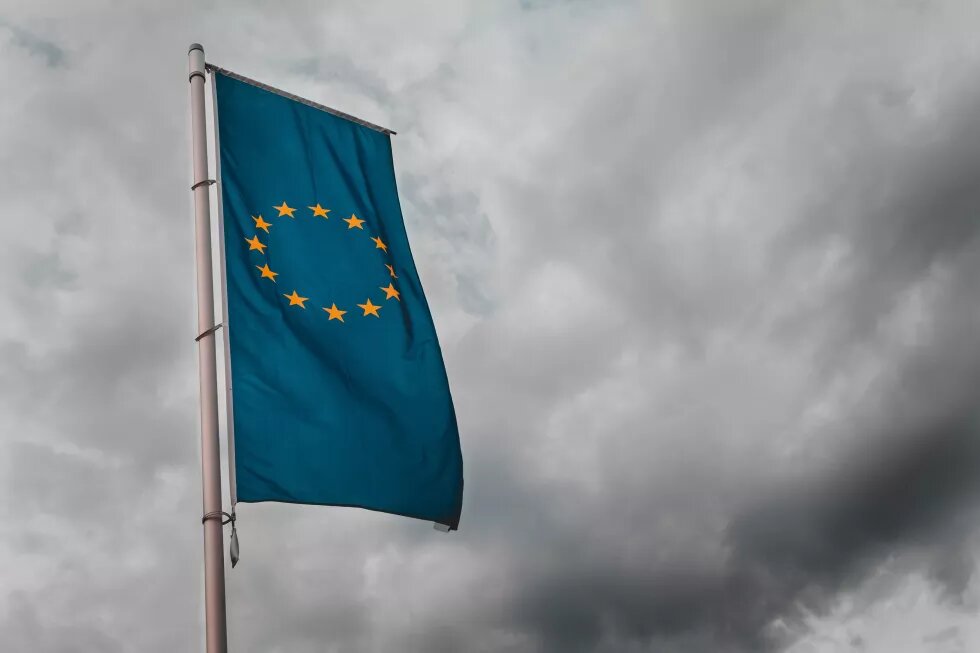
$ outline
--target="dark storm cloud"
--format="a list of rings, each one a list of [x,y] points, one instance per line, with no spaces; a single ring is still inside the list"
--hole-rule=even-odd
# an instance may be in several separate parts
[[[614,540],[567,555],[560,548],[544,566],[525,568],[524,587],[506,617],[538,636],[545,650],[594,650],[608,639],[624,646],[632,642],[664,651],[768,650],[786,643],[784,633],[771,633],[769,626],[778,619],[796,629],[803,628],[801,605],[808,611],[826,609],[838,592],[856,585],[894,552],[910,546],[937,552],[933,576],[954,602],[969,583],[975,561],[954,548],[974,530],[970,521],[980,492],[980,420],[972,391],[980,381],[980,350],[972,336],[978,325],[975,315],[965,320],[954,306],[946,306],[943,315],[957,316],[943,339],[947,349],[915,355],[883,398],[886,404],[875,424],[864,424],[851,442],[835,451],[812,471],[777,470],[773,481],[762,486],[741,511],[736,511],[724,538],[727,554],[714,561],[689,563],[684,556],[651,557],[642,565],[629,564],[626,543]],[[615,535],[610,525],[616,510],[612,506],[590,515],[590,529]],[[972,295],[965,273],[964,286],[948,300],[955,305]],[[709,493],[722,492],[718,479],[708,479]],[[629,499],[643,506],[645,498],[639,494]]]
[[[969,81],[946,91],[946,103],[928,124],[897,132],[895,121],[904,126],[899,116],[911,110],[909,91],[902,92],[899,107],[882,108],[881,90],[858,86],[843,89],[828,112],[818,119],[828,133],[834,133],[836,169],[818,178],[823,199],[815,203],[807,218],[787,233],[787,238],[814,242],[844,233],[862,255],[855,260],[857,281],[848,289],[847,310],[837,314],[839,339],[827,341],[832,348],[847,352],[852,344],[863,342],[874,329],[880,315],[888,311],[898,295],[939,260],[976,246],[980,196],[973,179],[980,163],[980,122],[977,117],[980,106],[980,86]],[[809,337],[808,323],[827,327],[821,315],[800,313],[784,326],[787,334]],[[788,242],[772,252],[777,269],[787,265],[797,248]]]
[[[796,604],[822,611],[839,591],[856,586],[892,552],[917,545],[934,549],[940,557],[971,530],[958,524],[976,500],[979,458],[974,393],[980,374],[973,278],[977,271],[977,194],[969,182],[976,169],[976,95],[972,88],[956,87],[924,132],[897,143],[867,127],[878,108],[854,101],[869,94],[845,87],[838,102],[848,110],[820,116],[816,129],[800,124],[801,140],[823,139],[844,149],[848,168],[821,172],[822,154],[806,153],[817,175],[809,182],[820,190],[800,216],[785,216],[791,231],[810,235],[775,249],[769,274],[779,276],[781,264],[834,237],[846,240],[858,269],[831,301],[815,305],[813,315],[793,313],[798,337],[832,356],[834,375],[849,364],[835,350],[857,354],[882,338],[875,331],[909,292],[938,267],[952,277],[947,295],[936,300],[921,319],[935,324],[936,332],[898,353],[898,380],[868,396],[870,406],[881,401],[888,407],[847,429],[857,445],[828,448],[818,471],[804,471],[796,462],[741,502],[732,501],[722,479],[677,478],[673,493],[702,479],[711,502],[728,506],[734,515],[724,540],[730,554],[704,564],[686,565],[683,556],[626,564],[628,544],[617,540],[612,517],[623,512],[614,485],[605,486],[609,500],[581,506],[589,532],[609,533],[570,555],[557,545],[550,564],[521,566],[522,586],[504,620],[518,623],[551,650],[591,650],[610,641],[662,650],[753,650],[786,643],[781,634],[768,635],[769,627],[778,618],[802,629]],[[628,200],[658,196],[640,183],[631,188],[629,170],[614,166],[616,181],[596,173],[594,193],[570,191],[558,204],[602,225],[601,233],[582,229],[573,235],[594,237],[588,248],[570,246],[568,233],[555,243],[556,225],[536,220],[530,241],[594,252],[609,231],[617,231],[616,244],[636,244],[636,253],[600,263],[615,271],[617,287],[629,278],[657,284],[642,268],[641,242],[626,237],[640,225],[629,217]],[[549,372],[558,378],[547,386],[561,389],[551,396],[540,387],[528,402],[556,401],[573,393],[579,380],[601,378],[607,371],[582,363],[589,352],[600,352],[601,337],[585,337],[593,346],[586,349],[567,336],[544,345],[527,338],[541,376],[525,390],[541,384]],[[715,330],[729,318],[723,303],[705,307],[716,298],[684,297],[691,328]],[[961,555],[933,576],[955,595],[969,582],[973,560]],[[619,499],[633,503],[635,519],[656,518],[656,501],[644,510],[646,499],[664,490],[652,482]],[[615,110],[623,113],[645,101],[639,92]],[[895,106],[906,93],[871,93]],[[504,355],[515,364],[528,357],[518,346]],[[577,535],[562,531],[538,538],[539,544]],[[619,197],[600,192],[601,186],[632,189]],[[595,359],[608,361],[623,344],[618,342]],[[522,375],[503,366],[489,376]],[[646,532],[643,523],[633,523],[633,536]],[[754,471],[763,478],[774,474],[769,468]],[[633,302],[644,296],[631,284]],[[618,466],[620,484],[629,465]],[[688,504],[692,512],[712,504]],[[814,372],[828,363],[816,358]],[[643,171],[654,169],[647,158]]]
[[[925,179],[904,177],[888,212],[892,220],[879,222],[880,240],[871,233],[862,234],[871,251],[856,260],[874,260],[882,241],[895,237],[894,224],[933,223],[940,233],[948,225],[954,236],[931,235],[925,244],[908,239],[908,248],[928,251],[928,264],[944,265],[953,279],[946,295],[931,306],[936,335],[910,347],[894,380],[877,396],[868,393],[868,404],[884,403],[853,427],[852,444],[828,449],[810,472],[791,464],[784,470],[758,469],[759,476],[775,478],[757,489],[744,507],[735,510],[724,541],[730,553],[722,558],[686,569],[682,556],[635,566],[622,563],[623,544],[616,542],[563,559],[545,573],[531,573],[514,617],[540,636],[548,650],[592,650],[605,640],[642,642],[658,650],[760,650],[785,644],[785,638],[767,631],[776,618],[802,629],[798,605],[823,611],[838,592],[856,586],[894,551],[916,546],[937,551],[933,576],[955,601],[970,581],[974,562],[970,555],[955,555],[956,542],[965,541],[973,527],[968,522],[980,491],[980,421],[973,392],[980,381],[980,348],[977,343],[976,291],[971,280],[978,271],[976,228],[962,229],[957,213],[975,202],[971,197],[947,197],[940,208],[916,198],[948,196],[949,178],[934,173],[934,162],[922,168]],[[898,247],[889,249],[896,265],[914,267],[893,283],[884,283],[867,270],[864,283],[847,287],[838,306],[824,306],[840,324],[849,326],[869,320],[880,324],[896,303],[895,296],[923,278],[924,261],[909,261]],[[721,479],[701,479],[720,504],[728,502]],[[601,533],[613,507],[591,514],[590,527]],[[941,162],[954,178],[963,174],[954,151],[952,158]],[[827,343],[859,350],[858,342],[843,342],[832,330]],[[852,304],[851,292],[880,307],[869,314],[868,306]],[[654,489],[622,498],[642,505]]]
[[[681,557],[634,566],[595,550],[570,556],[560,556],[543,570],[527,570],[526,590],[512,605],[515,611],[506,616],[537,636],[546,650],[594,650],[605,639],[650,645],[659,640],[658,650],[768,650],[785,640],[768,633],[768,627],[777,617],[800,628],[799,604],[820,611],[842,589],[858,582],[900,545],[937,547],[945,565],[955,565],[949,578],[953,593],[969,580],[972,564],[945,558],[944,542],[965,537],[964,528],[949,528],[950,518],[976,499],[980,464],[980,435],[972,409],[959,417],[912,434],[891,434],[871,451],[856,451],[843,472],[831,470],[804,481],[795,480],[770,489],[767,496],[735,519],[726,538],[731,554],[716,565],[685,565]],[[592,527],[602,530],[604,520],[594,517]]]
[[[858,462],[842,473],[829,474],[818,482],[785,489],[781,498],[768,500],[733,522],[734,567],[746,582],[741,606],[736,595],[730,598],[736,622],[746,623],[756,636],[775,614],[792,619],[796,600],[813,609],[823,609],[836,592],[853,583],[857,583],[898,545],[937,547],[942,551],[945,541],[967,536],[961,528],[947,529],[948,520],[976,498],[980,465],[980,434],[973,409],[911,436],[892,434],[872,451],[862,450]],[[948,579],[961,589],[970,577],[968,573]]]

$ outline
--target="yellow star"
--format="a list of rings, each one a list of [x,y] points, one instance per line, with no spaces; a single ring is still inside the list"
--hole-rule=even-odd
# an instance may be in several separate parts
[[[261,277],[270,279],[274,282],[276,281],[275,277],[279,274],[274,272],[269,269],[268,263],[262,266],[254,266],[261,271]]]
[[[287,216],[294,219],[293,213],[297,209],[289,207],[284,201],[281,206],[272,207],[278,210],[278,217]]]
[[[316,206],[307,207],[313,211],[313,217],[321,216],[325,218],[325,219],[329,217],[328,214],[330,210],[323,208],[317,203]]]
[[[255,225],[256,229],[261,229],[268,233],[269,233],[268,227],[270,227],[272,223],[267,223],[260,214],[258,217],[252,217],[253,221],[255,221]]]
[[[294,290],[291,295],[282,295],[287,298],[290,306],[297,305],[305,309],[304,302],[308,300],[308,298],[299,296],[295,290]]]
[[[377,249],[382,249],[386,254],[387,250],[387,245],[383,243],[379,236],[370,238],[375,242]]]
[[[400,302],[400,293],[393,286],[390,282],[387,287],[380,287],[386,294],[386,299],[394,298]]]
[[[356,217],[353,213],[349,219],[345,219],[343,220],[349,224],[349,229],[358,228],[363,230],[362,224],[366,221],[360,219]]]
[[[389,272],[391,277],[396,279],[398,278],[393,269],[392,265],[386,264],[385,265]]]
[[[365,304],[358,304],[364,311],[363,316],[368,316],[366,315],[372,314],[377,317],[381,317],[378,312],[381,306],[373,305],[370,299],[368,298]]]
[[[327,308],[323,308],[324,311],[328,312],[329,316],[328,321],[336,319],[344,323],[343,315],[348,311],[341,310],[337,308],[335,302],[331,307]]]
[[[264,254],[264,250],[267,246],[259,241],[257,234],[251,239],[245,239],[250,246],[248,251],[257,250],[262,254]]]

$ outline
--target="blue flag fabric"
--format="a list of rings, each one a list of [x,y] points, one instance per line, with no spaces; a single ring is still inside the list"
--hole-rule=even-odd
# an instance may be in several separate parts
[[[244,502],[272,501],[359,507],[430,520],[456,529],[462,505],[462,460],[455,416],[440,348],[409,246],[397,194],[389,135],[223,74],[215,72],[230,348],[237,499]]]

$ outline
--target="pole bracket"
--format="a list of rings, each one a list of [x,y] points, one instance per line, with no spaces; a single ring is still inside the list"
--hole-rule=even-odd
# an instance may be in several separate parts
[[[225,525],[229,523],[235,524],[236,516],[223,511],[212,511],[203,515],[202,520],[202,524],[211,519],[216,519],[220,520],[221,525]]]
[[[212,179],[207,179],[196,183],[191,186],[192,191],[203,185],[211,185],[216,184],[216,180]]]
[[[214,333],[224,325],[222,323],[218,323],[205,331],[195,338],[195,342],[198,342],[205,337]]]
[[[229,554],[233,569],[236,565],[240,558],[240,549],[236,527],[236,515],[233,508],[230,514],[223,511],[214,511],[206,513],[202,518],[202,524],[206,523],[209,519],[220,520],[220,524],[223,526],[230,523],[232,527],[230,539]]]

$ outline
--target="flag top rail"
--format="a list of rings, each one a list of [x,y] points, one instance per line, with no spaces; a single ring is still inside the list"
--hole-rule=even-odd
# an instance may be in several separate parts
[[[233,72],[210,63],[206,63],[205,67],[208,72],[217,72],[231,78],[254,86],[338,117],[388,135],[396,135],[397,132],[361,119],[349,114],[268,85],[258,81]]]

